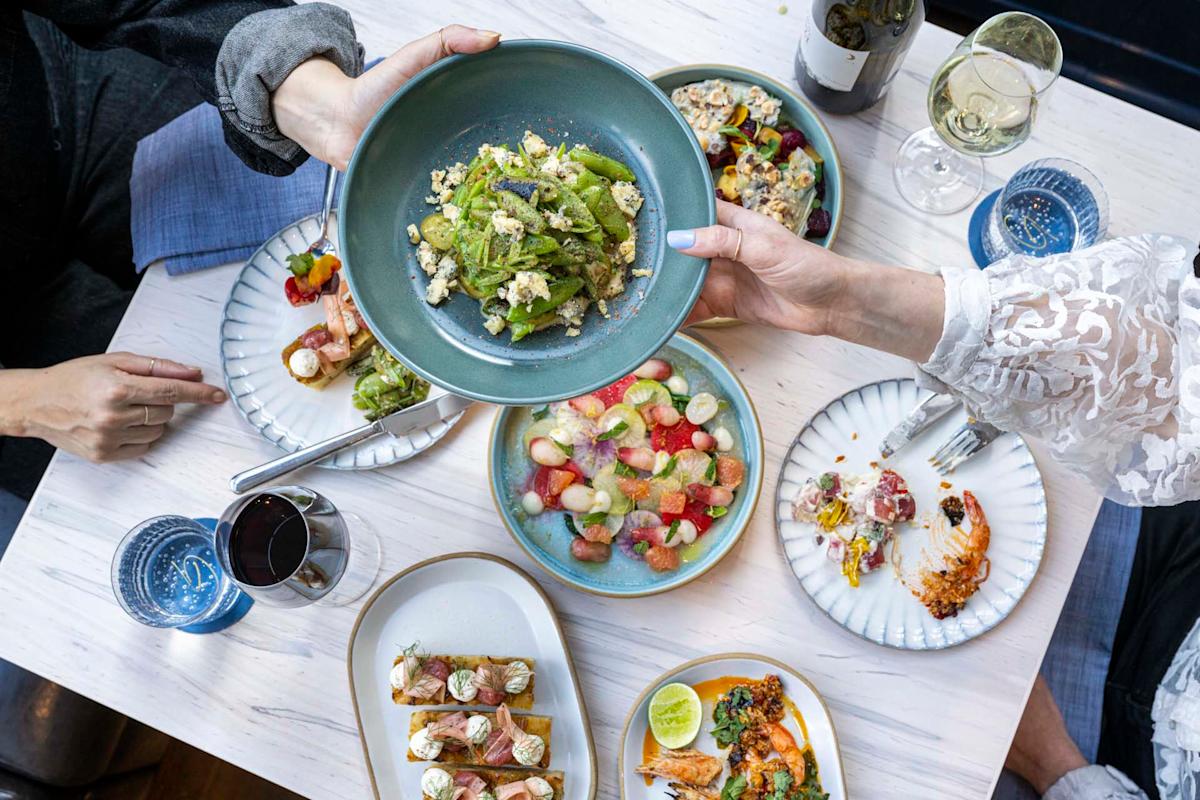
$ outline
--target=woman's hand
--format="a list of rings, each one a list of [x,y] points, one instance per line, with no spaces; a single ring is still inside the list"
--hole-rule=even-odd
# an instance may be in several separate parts
[[[706,283],[689,319],[689,325],[716,316],[733,317],[749,322],[816,335],[829,335],[922,362],[927,360],[942,335],[944,296],[942,278],[924,272],[848,259],[792,234],[786,227],[767,217],[729,202],[717,201],[718,225],[698,229],[668,231],[668,244],[686,254],[712,259]]]
[[[201,382],[202,370],[167,360],[125,353],[112,353],[70,360],[42,370],[2,370],[0,378],[0,432],[8,435],[39,438],[91,461],[102,462],[141,456],[161,437],[177,403],[218,404],[227,398],[223,390]]]
[[[830,309],[836,305],[845,288],[845,267],[843,259],[830,251],[799,238],[774,220],[735,204],[717,200],[718,225],[668,233],[668,243],[686,254],[711,258],[710,270],[701,295],[689,319],[691,324],[713,317],[734,317],[744,321],[816,335],[828,334]],[[738,229],[742,231],[740,249]]]
[[[347,77],[334,63],[322,58],[310,59],[294,69],[272,95],[272,111],[280,132],[300,145],[311,155],[344,171],[364,129],[378,109],[407,81],[424,68],[447,56],[458,53],[477,53],[491,49],[499,42],[500,34],[457,25],[451,25],[410,43],[357,78]]]

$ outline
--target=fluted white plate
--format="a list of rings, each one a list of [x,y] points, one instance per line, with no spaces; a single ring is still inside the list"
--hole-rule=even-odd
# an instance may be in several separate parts
[[[880,457],[879,446],[886,434],[929,394],[909,379],[872,383],[838,398],[817,414],[798,435],[784,461],[776,492],[776,524],[787,561],[803,588],[823,611],[849,631],[881,645],[914,650],[940,649],[962,643],[994,627],[1011,612],[1032,581],[1040,563],[1045,544],[1047,512],[1044,490],[1039,470],[1024,440],[1013,434],[1004,435],[945,478],[937,474],[927,460],[967,418],[963,409],[953,412],[887,460]],[[936,509],[942,480],[952,484],[951,492],[971,491],[978,498],[990,524],[990,576],[957,616],[937,621],[898,579],[890,564],[862,577],[859,588],[851,587],[814,537],[815,524],[793,521],[790,503],[807,478],[828,470],[857,474],[869,471],[872,460],[906,478],[917,505],[917,524],[899,526],[895,540],[907,569],[915,565],[930,534],[920,523],[924,512]]]
[[[325,319],[320,302],[299,308],[291,307],[282,288],[288,274],[286,256],[305,252],[320,234],[315,214],[286,227],[262,245],[249,259],[234,284],[224,309],[220,331],[222,367],[228,392],[242,415],[262,436],[288,453],[365,424],[363,414],[352,406],[353,378],[340,376],[321,391],[308,388],[292,378],[281,361],[281,350],[307,329]],[[442,438],[461,417],[462,413],[401,437],[378,436],[320,462],[318,466],[339,469],[369,469],[399,462],[426,450]],[[336,245],[336,220],[330,219],[329,232]],[[431,396],[443,391],[433,386]]]

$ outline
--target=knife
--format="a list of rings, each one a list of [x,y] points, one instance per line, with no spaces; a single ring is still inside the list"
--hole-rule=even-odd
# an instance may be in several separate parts
[[[884,438],[879,447],[881,454],[884,458],[889,457],[931,426],[952,410],[959,406],[959,400],[949,395],[935,393],[921,402]]]
[[[311,464],[343,449],[384,433],[394,436],[399,436],[458,414],[475,401],[457,395],[446,393],[393,413],[368,424],[298,450],[266,463],[235,475],[230,481],[232,491],[239,494],[280,476]]]

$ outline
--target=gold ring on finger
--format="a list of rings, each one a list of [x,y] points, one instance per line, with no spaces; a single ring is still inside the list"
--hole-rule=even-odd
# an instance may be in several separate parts
[[[739,258],[743,239],[743,232],[740,227],[736,229],[737,231],[737,241],[734,252],[731,259],[736,262]]]
[[[149,405],[144,405],[144,419],[143,426],[149,426],[150,422],[150,410],[151,410]]]
[[[148,371],[149,375],[153,377],[155,366],[157,362],[157,358],[151,358]]]

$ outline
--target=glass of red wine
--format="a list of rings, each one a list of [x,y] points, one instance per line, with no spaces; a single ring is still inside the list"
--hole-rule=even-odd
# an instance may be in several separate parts
[[[343,605],[359,598],[372,586],[380,565],[379,538],[362,519],[339,511],[325,496],[302,486],[279,486],[238,500],[227,508],[216,526],[216,553],[223,569],[243,591],[266,604],[284,607],[299,607],[318,602],[324,605]]]

